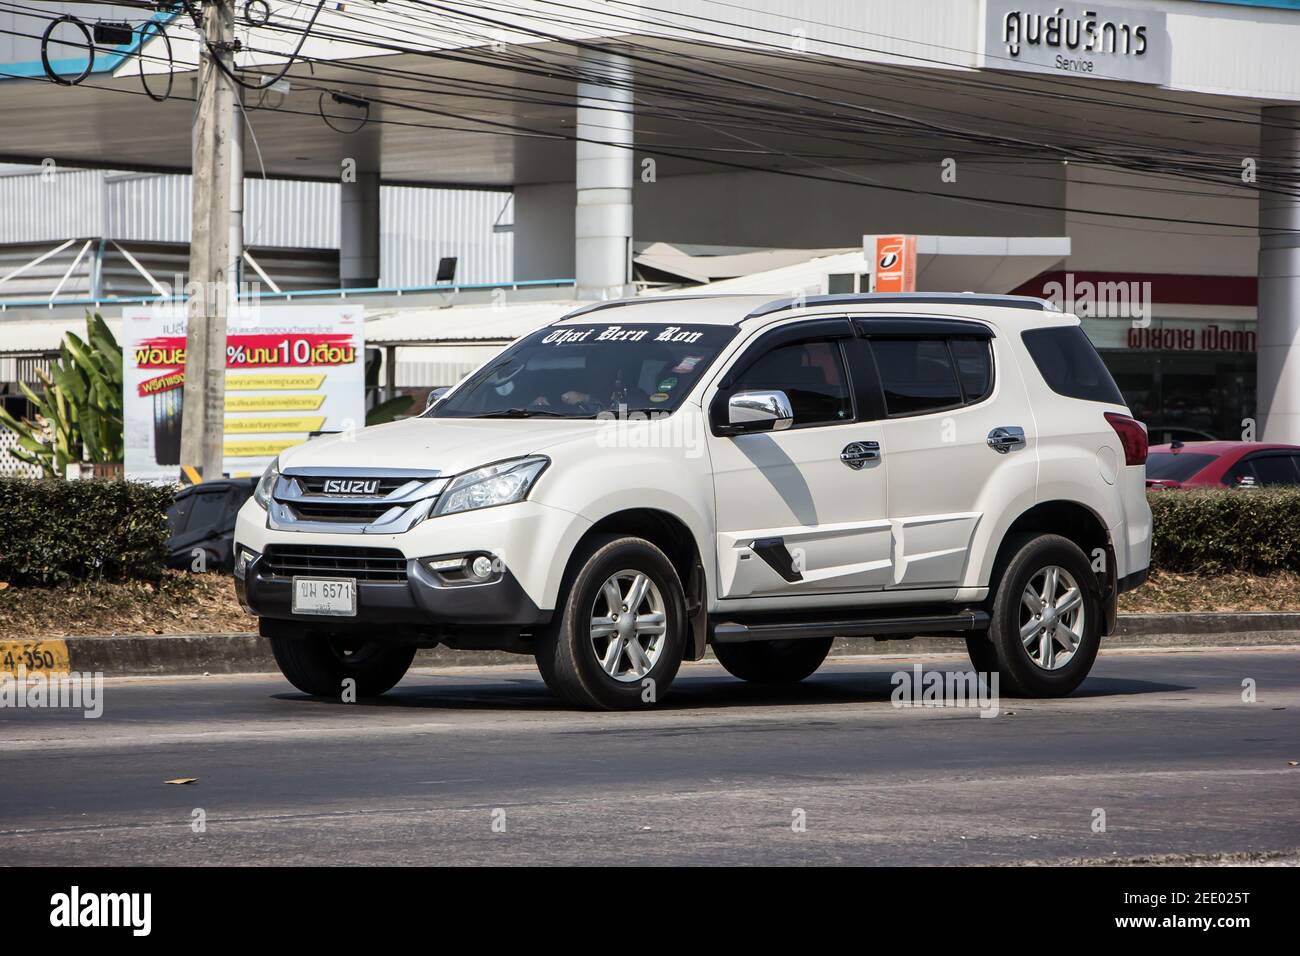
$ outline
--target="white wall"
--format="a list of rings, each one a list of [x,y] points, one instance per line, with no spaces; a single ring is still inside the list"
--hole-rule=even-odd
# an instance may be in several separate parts
[[[1256,232],[1258,209],[1255,193],[1243,188],[1180,181],[1169,177],[1136,174],[1071,166],[1066,201],[1072,209],[1114,211],[1178,219],[1237,224],[1246,227],[1234,229],[1153,221],[1127,220],[1075,212],[1066,216],[1067,234],[1073,239],[1069,267],[1079,271],[1106,271],[1220,275],[1256,275],[1258,240]],[[1190,196],[1189,191],[1208,195]]]
[[[574,278],[575,254],[575,212],[576,192],[574,182],[517,186],[514,191],[514,276],[515,281]]]

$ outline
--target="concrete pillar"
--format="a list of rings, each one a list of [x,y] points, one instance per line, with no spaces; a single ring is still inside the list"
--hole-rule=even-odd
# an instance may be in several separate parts
[[[1265,190],[1295,188],[1295,168],[1300,156],[1300,107],[1265,107],[1261,111],[1261,125],[1259,214],[1257,400],[1260,428],[1257,437],[1264,441],[1300,444],[1300,197]]]
[[[631,253],[632,247],[633,124],[631,77],[626,58],[614,53],[595,53],[583,55],[580,68],[588,80],[578,85],[576,164],[575,257],[576,296],[580,299],[618,298],[632,293]]]
[[[358,169],[342,178],[340,196],[340,255],[339,262],[340,286],[346,288],[372,288],[378,286],[380,273],[380,174],[374,171]]]

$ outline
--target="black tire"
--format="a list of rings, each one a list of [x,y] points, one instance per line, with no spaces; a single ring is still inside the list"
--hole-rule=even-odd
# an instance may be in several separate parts
[[[1103,615],[1103,602],[1099,582],[1085,554],[1075,543],[1059,535],[1023,536],[1012,543],[1012,555],[1001,576],[992,600],[989,634],[1000,677],[1000,692],[1009,696],[1036,698],[1063,697],[1074,691],[1087,676],[1095,660],[1100,644]],[[1082,634],[1066,663],[1054,669],[1047,669],[1037,663],[1033,655],[1040,652],[1036,643],[1031,651],[1021,639],[1022,616],[1029,624],[1029,611],[1022,612],[1022,596],[1030,582],[1046,568],[1053,566],[1064,569],[1077,584],[1081,596]],[[984,669],[975,658],[984,654],[982,649],[971,653],[978,669]]]
[[[675,569],[663,552],[649,541],[637,537],[601,535],[588,540],[572,559],[554,621],[536,637],[535,657],[543,679],[552,692],[569,703],[587,709],[627,710],[649,708],[664,698],[679,668],[686,648],[687,620],[683,588]],[[663,631],[652,668],[635,678],[632,659],[616,647],[612,657],[616,671],[625,660],[629,667],[621,673],[628,679],[620,680],[603,669],[592,635],[592,617],[609,607],[601,589],[611,577],[623,572],[645,574],[658,591],[665,618]]]
[[[999,671],[997,651],[987,630],[967,632],[965,639],[968,655],[975,670],[979,673],[990,674]]]
[[[380,696],[396,685],[408,671],[415,653],[415,647],[375,642],[360,643],[319,635],[262,619],[261,631],[269,639],[274,657],[283,676],[300,691],[318,697],[342,697],[344,679],[355,679],[357,699]]]
[[[816,671],[828,654],[833,644],[833,638],[752,642],[733,644],[714,644],[713,650],[719,662],[733,676],[749,682],[775,684],[792,684],[803,680]]]

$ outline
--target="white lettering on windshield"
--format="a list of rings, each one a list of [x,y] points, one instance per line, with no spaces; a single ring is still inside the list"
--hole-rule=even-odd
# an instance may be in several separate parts
[[[591,328],[580,330],[567,328],[550,331],[541,340],[541,344],[563,345],[589,341],[602,342],[640,342],[647,339],[652,330],[648,329],[631,329],[616,325],[612,325],[597,333],[596,329]],[[655,335],[652,342],[692,344],[698,342],[705,334],[700,331],[689,331],[677,326],[668,326]]]

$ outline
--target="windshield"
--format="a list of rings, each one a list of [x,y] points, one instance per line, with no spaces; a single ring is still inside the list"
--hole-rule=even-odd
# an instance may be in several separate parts
[[[1148,455],[1146,466],[1146,475],[1147,479],[1168,480],[1184,482],[1215,460],[1215,456],[1211,455],[1191,453],[1153,452]]]
[[[521,339],[478,372],[434,409],[431,417],[546,417],[593,418],[599,415],[674,411],[736,331],[731,325],[623,325],[599,324],[550,326]]]

